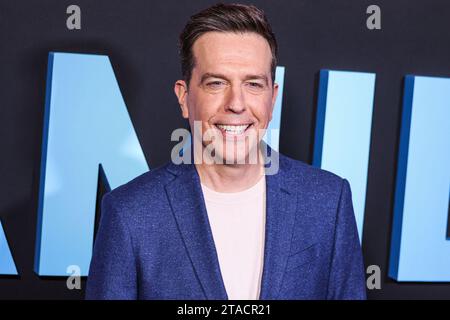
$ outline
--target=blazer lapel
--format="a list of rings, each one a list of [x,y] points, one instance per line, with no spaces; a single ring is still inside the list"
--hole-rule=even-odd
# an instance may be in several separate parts
[[[196,274],[200,282],[207,299],[220,300],[224,300],[228,299],[220,269],[216,250],[208,218],[205,204],[200,184],[200,180],[194,165],[178,165],[170,164],[167,169],[177,177],[167,184],[165,188],[171,206],[179,229],[192,263]]]
[[[279,170],[277,174],[266,176],[266,234],[264,253],[264,263],[260,295],[260,300],[271,300],[276,299],[281,286],[282,281],[289,253],[295,218],[295,214],[297,205],[296,188],[286,182],[290,181],[287,171],[286,162],[280,161],[279,166]],[[274,151],[269,149],[269,153]]]

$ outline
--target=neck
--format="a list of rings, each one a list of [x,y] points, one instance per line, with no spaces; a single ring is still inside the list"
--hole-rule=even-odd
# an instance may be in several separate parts
[[[207,187],[218,192],[239,192],[248,189],[257,183],[264,174],[264,168],[262,164],[259,163],[255,164],[242,164],[238,165],[216,164],[209,165],[205,164],[196,164],[196,168],[200,178],[201,183]]]

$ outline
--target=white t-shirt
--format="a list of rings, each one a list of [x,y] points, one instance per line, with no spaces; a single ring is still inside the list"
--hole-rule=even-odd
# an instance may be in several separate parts
[[[229,300],[255,300],[259,298],[263,268],[265,232],[266,192],[265,175],[253,186],[243,191],[234,193],[223,193],[214,191],[202,184],[202,188],[209,220],[219,261],[222,276]]]

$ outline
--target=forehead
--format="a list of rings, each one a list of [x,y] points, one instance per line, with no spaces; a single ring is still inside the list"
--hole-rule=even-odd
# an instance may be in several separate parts
[[[270,73],[272,55],[270,47],[266,39],[256,33],[208,32],[198,38],[193,45],[193,52],[195,60],[195,69],[201,72],[223,72],[239,70],[243,72],[247,72]]]

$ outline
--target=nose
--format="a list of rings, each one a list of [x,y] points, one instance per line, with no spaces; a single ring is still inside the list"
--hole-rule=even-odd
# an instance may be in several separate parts
[[[245,106],[245,101],[242,89],[240,86],[235,85],[231,87],[230,87],[228,91],[227,96],[225,107],[225,111],[229,111],[234,113],[239,114],[245,111],[246,107]]]

